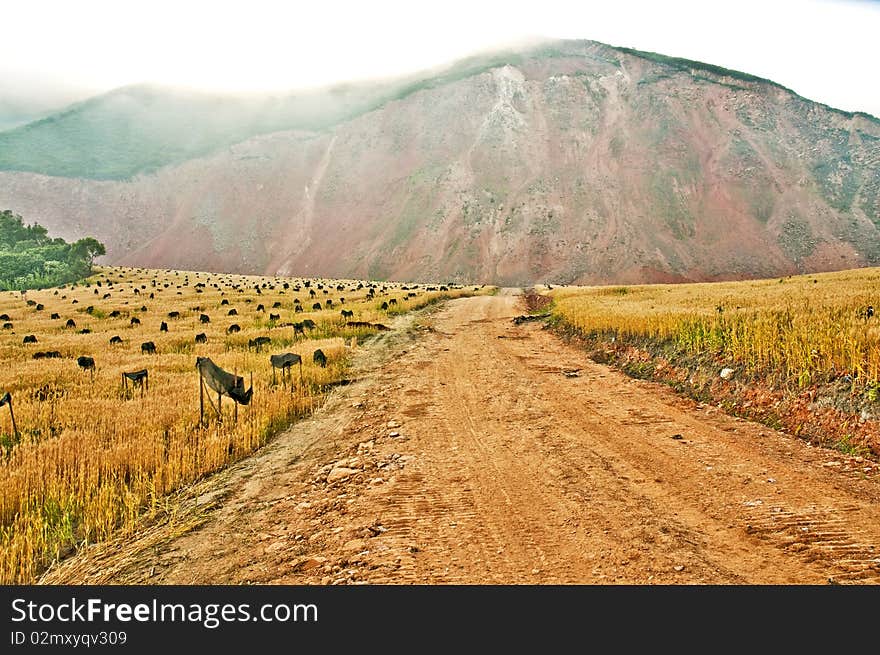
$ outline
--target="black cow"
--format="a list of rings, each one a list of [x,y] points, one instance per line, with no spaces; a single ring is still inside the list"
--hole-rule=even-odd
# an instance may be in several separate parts
[[[198,343],[207,343],[207,337],[205,333],[200,333],[195,336],[195,342]]]
[[[277,321],[281,318],[279,314],[274,314],[270,313],[269,318],[270,321]]]
[[[381,306],[381,309],[387,311],[389,307],[388,302],[383,302]]]
[[[300,313],[304,311],[302,305],[298,304],[296,304],[294,309],[295,313]]]
[[[117,336],[119,335],[111,337],[109,341],[110,345],[122,344],[123,342],[121,338],[121,337]]]
[[[172,311],[168,313],[168,318],[175,319],[179,318],[181,316],[180,315],[179,311]]]
[[[156,354],[156,347],[153,341],[149,341],[141,344],[141,352],[147,354]]]
[[[344,309],[342,310],[341,311],[341,315],[346,318],[348,318],[353,317],[354,313],[352,310],[348,310]]]
[[[35,335],[26,335],[23,339],[23,343],[26,344],[33,343],[37,343],[37,339]]]
[[[136,317],[132,317],[130,321],[130,325],[134,326],[135,325],[140,325],[141,323],[141,321]]]
[[[327,358],[325,354],[321,349],[316,349],[313,354],[313,362],[317,364],[322,368],[326,367],[327,363]]]
[[[59,358],[63,357],[59,351],[40,351],[33,354],[33,359]]]
[[[248,345],[249,348],[256,348],[257,350],[261,350],[262,346],[271,343],[271,338],[266,336],[260,336],[249,340]]]
[[[60,314],[58,313],[52,313],[50,317],[51,319],[56,320],[60,319]]]
[[[95,371],[95,361],[92,357],[86,356],[81,356],[77,358],[77,362],[78,366],[84,370],[88,370]]]
[[[241,327],[237,324],[231,324],[227,329],[227,334],[237,333],[240,332]]]
[[[146,368],[138,371],[126,372],[122,372],[122,383],[123,391],[127,391],[128,387],[128,382],[131,382],[133,387],[135,386],[140,387],[141,395],[143,395],[144,391],[149,389],[148,372]]]
[[[110,318],[116,318],[120,316],[121,315],[120,311],[116,310],[113,310],[109,315]]]
[[[76,322],[72,319],[68,319],[66,322],[65,327],[68,328],[75,328],[76,326]]]
[[[237,310],[234,308],[233,308],[229,310],[227,314],[229,316],[233,316],[238,314]]]
[[[163,321],[160,325],[160,332],[168,332],[168,325],[167,323]]]
[[[323,308],[322,307],[320,303],[314,303],[312,307],[313,310],[315,311],[319,311]]]
[[[263,304],[259,304],[256,309],[256,312],[265,312],[265,308]]]
[[[282,304],[280,301],[276,301],[273,305],[272,308],[280,308]]]
[[[206,314],[201,314],[199,318],[200,322],[204,324],[209,323],[210,323],[210,317]]]

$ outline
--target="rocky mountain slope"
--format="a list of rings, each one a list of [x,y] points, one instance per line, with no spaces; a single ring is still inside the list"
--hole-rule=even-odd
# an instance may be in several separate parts
[[[772,82],[707,65],[583,41],[564,41],[529,50],[470,59],[438,74],[269,99],[232,99],[133,87],[95,98],[38,122],[0,133],[0,204],[64,237],[91,233],[108,245],[107,263],[253,273],[527,284],[532,282],[593,283],[734,279],[880,264],[880,120],[811,102]]]

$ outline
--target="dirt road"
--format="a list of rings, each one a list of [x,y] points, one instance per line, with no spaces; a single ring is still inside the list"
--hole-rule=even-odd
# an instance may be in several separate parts
[[[535,323],[513,324],[510,318],[523,311],[516,295],[453,300],[436,312],[403,319],[384,343],[363,349],[355,368],[358,382],[335,390],[322,410],[275,440],[259,454],[185,492],[174,515],[131,538],[93,548],[46,574],[43,583],[353,583],[774,584],[877,583],[880,579],[880,480],[874,467],[843,456],[677,396],[661,385],[631,379],[591,360]]]

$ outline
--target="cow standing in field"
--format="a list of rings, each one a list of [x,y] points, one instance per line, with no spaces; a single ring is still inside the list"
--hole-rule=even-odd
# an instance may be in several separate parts
[[[142,398],[143,397],[144,391],[149,389],[148,374],[147,368],[142,370],[130,372],[123,372],[121,375],[123,393],[127,392],[128,388],[128,382],[130,381],[133,387],[136,386],[140,388]]]
[[[235,401],[236,419],[237,417],[237,405],[248,405],[252,399],[253,391],[252,381],[249,389],[245,391],[243,378],[225,371],[215,364],[209,357],[197,357],[195,366],[200,375],[200,424],[204,418],[204,385],[218,393],[218,402],[215,411],[219,419],[222,415],[221,410],[222,395],[226,395]]]
[[[95,361],[92,357],[88,356],[79,356],[77,359],[77,364],[81,369],[90,371],[94,373],[96,366]]]
[[[325,354],[321,349],[316,349],[313,354],[313,362],[317,364],[322,368],[325,368],[327,364],[327,358]]]
[[[270,356],[270,362],[272,366],[273,378],[273,384],[276,384],[275,370],[279,368],[282,372],[282,382],[285,376],[289,377],[289,370],[294,363],[299,365],[300,388],[302,388],[302,359],[300,355],[293,353],[283,353]]]

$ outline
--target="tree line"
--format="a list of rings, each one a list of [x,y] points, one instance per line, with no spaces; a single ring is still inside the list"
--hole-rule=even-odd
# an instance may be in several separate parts
[[[2,210],[0,214],[0,290],[18,290],[50,287],[77,281],[91,275],[94,258],[106,254],[105,246],[92,237],[83,238],[73,243],[67,243],[63,238],[49,238],[47,229],[37,224],[25,225],[22,217],[9,210]]]

